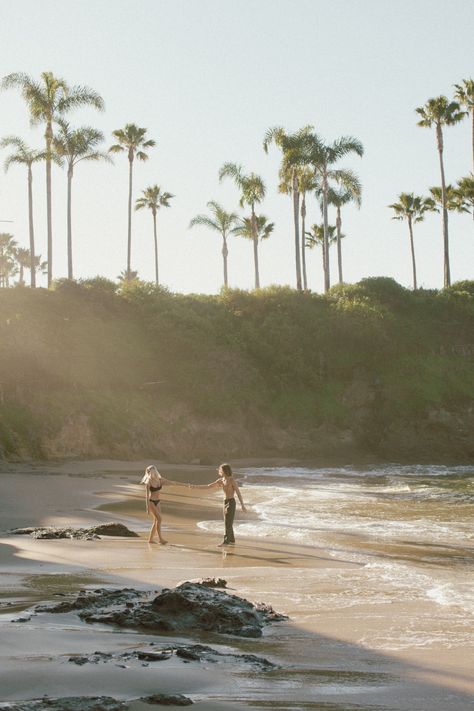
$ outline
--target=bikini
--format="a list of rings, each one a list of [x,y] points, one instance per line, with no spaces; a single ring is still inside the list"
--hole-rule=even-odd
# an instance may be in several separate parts
[[[155,492],[161,490],[162,486],[162,484],[159,485],[161,486],[154,487],[150,485],[149,488],[150,492]],[[157,505],[159,502],[160,504],[160,499],[156,499],[156,500],[150,498],[149,501],[155,505]]]

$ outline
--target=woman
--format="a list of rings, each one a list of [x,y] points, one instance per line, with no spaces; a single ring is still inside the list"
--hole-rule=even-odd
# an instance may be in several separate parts
[[[188,485],[192,488],[222,488],[224,497],[224,517],[225,533],[223,542],[218,546],[233,545],[235,542],[233,523],[236,509],[235,494],[237,495],[241,505],[242,511],[246,513],[246,508],[243,501],[238,484],[234,479],[230,464],[224,463],[218,468],[219,479],[208,485]]]
[[[145,473],[141,481],[146,487],[146,509],[147,513],[152,515],[154,520],[149,534],[148,543],[153,543],[153,537],[157,534],[160,544],[164,545],[168,542],[162,537],[161,530],[161,524],[162,520],[160,504],[161,504],[161,490],[164,485],[186,486],[188,485],[175,481],[166,479],[161,476],[155,465],[151,465],[146,468]]]

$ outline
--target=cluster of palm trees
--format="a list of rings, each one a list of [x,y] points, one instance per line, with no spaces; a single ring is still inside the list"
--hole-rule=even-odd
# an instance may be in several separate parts
[[[298,290],[307,290],[306,248],[318,245],[322,247],[325,292],[331,287],[329,248],[332,243],[337,243],[339,283],[343,281],[341,241],[343,237],[341,211],[344,205],[354,201],[360,207],[362,190],[360,180],[354,171],[337,167],[339,160],[350,154],[363,155],[363,145],[356,137],[344,136],[331,143],[327,143],[314,130],[313,126],[307,125],[291,134],[279,126],[268,129],[263,140],[263,148],[267,153],[272,143],[283,153],[279,174],[279,191],[291,195],[293,217],[296,284]],[[258,205],[265,199],[266,187],[261,177],[253,173],[245,173],[241,165],[227,161],[219,171],[219,181],[228,178],[233,180],[240,194],[239,207],[250,209],[250,215],[242,218],[234,212],[228,212],[214,200],[207,204],[212,216],[199,215],[191,220],[190,226],[202,225],[219,232],[223,240],[222,250],[224,270],[224,286],[228,285],[228,237],[232,234],[240,235],[252,240],[256,289],[260,287],[258,248],[260,240],[268,238],[275,226],[265,216],[256,212]],[[306,228],[306,195],[314,193],[319,202],[322,215],[322,225],[314,224],[308,232]],[[336,226],[329,225],[329,206],[334,206],[336,210]]]
[[[98,149],[105,139],[102,132],[90,126],[72,127],[65,117],[74,110],[84,106],[93,107],[100,111],[104,110],[104,102],[101,96],[91,88],[82,86],[69,86],[65,80],[57,77],[51,72],[42,72],[39,81],[23,73],[14,73],[4,77],[0,84],[1,89],[18,89],[27,105],[32,125],[44,125],[45,148],[32,148],[19,136],[7,136],[0,140],[0,147],[11,151],[5,162],[5,170],[16,164],[26,167],[28,184],[29,242],[29,265],[32,287],[36,286],[35,276],[40,264],[47,264],[48,288],[53,281],[53,232],[51,176],[53,163],[67,168],[67,244],[68,278],[73,280],[72,182],[76,166],[83,161],[111,161],[110,153],[126,152],[129,163],[129,180],[127,258],[126,279],[132,279],[131,260],[131,236],[133,185],[133,166],[135,158],[142,161],[148,158],[147,149],[155,146],[155,141],[146,137],[147,129],[131,124],[113,132],[116,142],[105,152]],[[33,211],[33,165],[43,160],[46,165],[47,263],[36,256]],[[168,207],[172,195],[162,191],[159,185],[152,185],[145,189],[135,203],[135,209],[149,208],[152,212],[154,231],[156,278],[158,284],[158,252],[156,222],[156,212],[162,207]],[[0,286],[7,285],[15,272],[15,262],[10,249],[9,256],[4,256]]]
[[[18,282],[20,286],[25,286],[25,270],[30,270],[31,274],[31,284],[35,286],[37,273],[47,274],[47,262],[42,260],[40,255],[36,255],[32,263],[30,249],[19,247],[17,242],[10,233],[0,233],[0,287],[2,288],[11,286],[11,279],[18,275],[19,277]]]
[[[415,108],[419,117],[418,126],[435,129],[436,142],[439,159],[441,184],[430,188],[428,197],[403,192],[398,197],[398,201],[388,206],[394,211],[393,219],[406,220],[409,232],[411,260],[412,264],[413,288],[417,290],[417,277],[413,230],[413,224],[423,221],[427,212],[442,212],[443,258],[444,287],[449,287],[451,283],[448,218],[449,212],[458,212],[471,213],[474,219],[474,172],[458,180],[456,186],[446,183],[444,163],[444,128],[459,123],[470,115],[472,124],[472,158],[474,171],[474,80],[466,79],[460,84],[454,84],[455,92],[453,101],[443,95],[428,100],[423,106]]]
[[[73,280],[72,184],[76,166],[83,161],[111,161],[111,154],[125,153],[129,164],[126,268],[119,279],[129,282],[138,275],[132,268],[132,210],[148,209],[152,214],[155,263],[155,282],[159,283],[157,211],[170,205],[173,195],[156,184],[148,186],[133,203],[133,174],[135,160],[147,161],[148,151],[157,144],[147,134],[147,129],[130,123],[112,132],[115,142],[105,151],[99,149],[105,140],[102,132],[90,126],[72,127],[66,118],[74,109],[88,105],[102,112],[105,102],[97,92],[86,86],[71,86],[50,72],[43,72],[38,81],[20,72],[3,77],[0,89],[19,89],[27,105],[32,125],[44,125],[44,148],[30,148],[20,136],[7,136],[0,140],[0,147],[10,151],[5,161],[6,170],[17,164],[27,169],[29,226],[29,250],[19,248],[12,235],[3,234],[0,243],[0,286],[7,286],[16,274],[20,274],[20,283],[24,283],[24,268],[29,268],[31,287],[36,286],[36,273],[46,268],[49,287],[53,278],[53,238],[51,172],[53,163],[67,168],[67,244],[68,278]],[[331,287],[329,249],[334,243],[337,248],[338,282],[343,283],[342,238],[342,209],[350,203],[361,205],[362,188],[358,175],[352,170],[340,167],[339,162],[351,153],[362,158],[364,151],[361,141],[352,136],[343,136],[328,144],[309,124],[292,133],[279,126],[269,128],[263,138],[263,149],[267,153],[273,144],[281,153],[278,189],[291,197],[294,232],[294,255],[297,290],[308,289],[306,249],[321,246],[325,292]],[[417,125],[435,129],[442,186],[430,188],[428,196],[418,196],[413,193],[401,193],[397,201],[389,206],[394,212],[394,219],[404,219],[408,222],[414,289],[417,283],[413,225],[423,220],[428,211],[441,211],[444,249],[444,286],[450,286],[448,211],[474,212],[474,174],[461,178],[455,187],[445,182],[443,129],[461,121],[470,113],[472,117],[472,148],[474,164],[474,80],[468,79],[455,86],[454,100],[441,96],[428,100],[425,105],[416,109],[420,119]],[[224,286],[228,287],[228,239],[233,234],[251,240],[253,247],[255,288],[260,288],[259,243],[273,234],[274,224],[266,216],[257,212],[265,197],[266,187],[261,177],[236,163],[225,162],[219,172],[219,180],[231,179],[238,190],[240,207],[248,211],[246,217],[227,211],[215,200],[206,204],[210,213],[198,215],[191,220],[190,227],[203,226],[218,232],[222,239],[223,275]],[[42,160],[46,166],[47,260],[43,262],[36,253],[33,213],[33,167]],[[307,228],[307,199],[311,194],[317,198],[322,221]],[[329,213],[333,208],[335,224],[330,224]]]

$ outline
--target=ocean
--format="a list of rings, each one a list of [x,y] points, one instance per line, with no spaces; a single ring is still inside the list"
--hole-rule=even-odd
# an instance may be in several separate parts
[[[238,542],[284,542],[302,546],[308,557],[324,550],[335,562],[354,563],[351,567],[323,566],[313,569],[303,561],[300,570],[280,570],[279,598],[287,600],[288,612],[298,611],[300,616],[313,616],[322,611],[328,615],[350,608],[366,613],[369,604],[372,611],[380,605],[408,606],[426,602],[434,603],[439,624],[433,624],[433,613],[426,619],[394,620],[393,626],[381,635],[376,626],[357,640],[360,645],[391,651],[420,647],[474,646],[474,466],[388,465],[383,466],[318,468],[311,467],[242,469],[236,471],[244,499],[251,512],[248,516],[237,515],[235,531]],[[220,533],[223,523],[213,520],[198,523],[203,530]],[[274,591],[268,590],[268,596],[275,599]]]

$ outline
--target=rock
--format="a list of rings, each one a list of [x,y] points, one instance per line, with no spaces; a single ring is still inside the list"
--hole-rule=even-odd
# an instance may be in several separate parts
[[[179,647],[175,650],[177,656],[187,661],[203,661],[213,663],[221,663],[227,661],[249,664],[255,671],[267,671],[277,668],[277,666],[265,658],[250,654],[221,653],[211,647],[203,645],[197,644],[184,647]]]
[[[169,650],[161,652],[144,652],[140,651],[136,652],[137,659],[145,661],[161,661],[170,659],[173,651]]]
[[[167,705],[184,706],[192,705],[193,701],[189,698],[185,696],[180,694],[176,695],[160,694],[156,694],[145,697],[142,697],[138,700],[144,703],[151,704]]]
[[[226,588],[227,586],[227,582],[225,579],[219,578],[205,578],[200,581],[200,584],[206,586],[206,587],[217,588]]]
[[[119,701],[111,697],[105,696],[100,696],[96,697],[72,697],[52,698],[44,697],[40,699],[35,699],[23,701],[2,708],[7,711],[125,711],[128,707],[128,703]]]
[[[11,530],[10,533],[14,535],[31,535],[37,539],[60,539],[65,538],[87,540],[95,540],[102,536],[133,537],[138,537],[138,534],[132,531],[122,524],[114,522],[102,524],[88,528],[77,528],[67,527],[63,528],[47,527],[36,527],[19,528]]]
[[[146,629],[156,633],[169,632],[187,633],[197,630],[248,637],[259,637],[262,633],[262,628],[268,623],[282,620],[286,618],[265,605],[256,606],[244,599],[197,583],[185,582],[171,590],[166,589],[150,600],[150,593],[131,589],[113,590],[105,589],[95,592],[79,593],[73,600],[65,601],[52,605],[37,606],[35,611],[57,613],[77,611],[80,618],[90,623],[97,622],[135,629]]]

